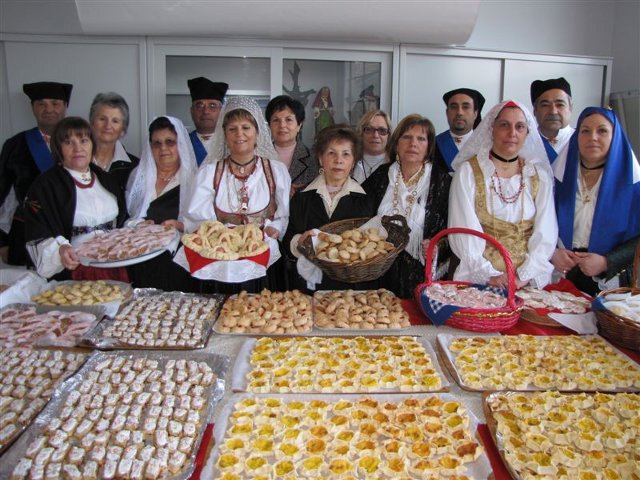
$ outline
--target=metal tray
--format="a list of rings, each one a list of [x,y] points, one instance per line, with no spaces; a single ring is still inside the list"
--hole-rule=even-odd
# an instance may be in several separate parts
[[[51,401],[29,428],[13,445],[2,458],[0,469],[0,478],[8,478],[17,464],[24,455],[27,448],[34,439],[43,434],[45,428],[53,419],[57,418],[65,406],[66,401],[71,392],[77,390],[84,381],[89,379],[89,373],[107,359],[122,358],[134,360],[140,358],[157,360],[161,369],[165,367],[169,360],[185,360],[204,361],[210,366],[216,376],[214,383],[204,389],[203,395],[206,400],[206,411],[200,417],[200,421],[197,426],[196,438],[191,453],[182,469],[178,474],[164,478],[170,478],[174,480],[181,480],[189,478],[195,467],[195,458],[207,424],[211,421],[211,416],[215,405],[224,394],[224,377],[229,361],[228,357],[200,352],[148,352],[94,352],[89,359],[78,373],[64,382],[55,392]],[[73,445],[80,441],[77,437],[70,438]],[[149,440],[145,437],[145,444]],[[149,385],[147,381],[145,388]]]
[[[216,465],[220,454],[220,446],[224,441],[227,431],[230,426],[230,417],[235,410],[235,406],[238,402],[248,398],[273,398],[281,400],[285,404],[290,402],[318,400],[317,395],[255,395],[247,393],[233,394],[222,408],[216,420],[216,427],[214,433],[215,445],[207,462],[202,472],[202,478],[220,478],[220,472]],[[480,422],[460,399],[450,394],[399,394],[377,395],[343,395],[336,394],[323,396],[322,401],[335,402],[342,400],[346,400],[354,402],[362,398],[370,398],[382,402],[399,403],[410,398],[421,399],[436,397],[444,401],[457,401],[463,405],[469,418],[469,429],[481,449],[482,443],[477,434],[477,427]],[[489,479],[492,471],[487,454],[484,450],[475,461],[468,464],[465,474],[474,479]],[[366,478],[356,473],[357,458],[353,461],[354,471],[349,474],[353,478]],[[390,476],[381,471],[374,477],[382,479],[397,478],[397,475]],[[401,477],[408,479],[415,478],[422,478],[408,472]],[[274,465],[278,457],[266,457],[270,465]],[[373,437],[381,447],[383,436]],[[273,450],[278,452],[278,437],[274,442]],[[313,425],[299,427],[305,430]],[[406,452],[402,458],[407,459]],[[306,458],[303,454],[302,459]]]
[[[67,378],[72,375],[81,367],[88,357],[88,355],[83,353],[73,352],[74,356],[78,357],[79,364],[73,368],[67,363],[66,368],[57,379],[53,380],[51,386],[37,395],[34,393],[38,391],[38,386],[29,390],[23,398],[25,402],[24,408],[19,413],[22,417],[28,409],[33,408],[32,414],[21,420],[19,416],[16,423],[17,428],[13,434],[4,442],[0,441],[0,455],[11,445],[13,441],[21,435],[50,400],[56,388]],[[58,355],[66,357],[67,353],[61,352],[55,352],[43,349],[37,350],[11,349],[2,349],[0,352],[0,371],[4,365],[4,362],[8,362],[12,356],[21,354],[28,355],[24,360],[37,357],[39,359],[46,355],[52,358]],[[17,377],[24,374],[25,367],[29,367],[33,362],[29,362],[10,367],[9,373]],[[51,378],[51,370],[59,368],[60,364],[56,363],[50,367],[46,367]],[[17,397],[10,394],[3,394],[3,398],[12,398],[17,399]],[[0,417],[9,411],[3,408],[0,408]],[[41,406],[37,407],[39,401],[43,402]],[[3,382],[2,387],[6,386]]]
[[[257,339],[246,339],[238,352],[234,366],[231,384],[231,388],[235,392],[247,391],[248,385],[247,375],[254,369],[250,362],[250,358]],[[440,378],[441,387],[435,390],[419,389],[412,392],[407,392],[403,391],[398,388],[391,388],[385,389],[381,387],[374,391],[367,391],[363,390],[348,392],[330,392],[330,394],[345,393],[364,394],[379,393],[377,394],[394,393],[428,393],[448,391],[450,384],[439,365],[435,352],[428,340],[424,337],[414,337],[420,345],[424,346],[426,354],[430,357],[432,366],[436,373]],[[324,394],[329,393],[316,390],[308,391],[299,391],[291,390],[290,393],[297,394],[307,393]],[[342,337],[334,336],[330,337],[321,337],[329,339]],[[315,372],[322,367],[314,366]],[[346,339],[353,340],[355,337],[344,337]],[[372,335],[364,338],[374,338]],[[418,378],[412,379],[418,381]],[[282,365],[276,364],[277,367]]]
[[[593,389],[583,389],[579,388],[569,389],[563,389],[561,385],[556,384],[546,387],[539,387],[530,382],[526,388],[510,388],[506,386],[500,389],[494,388],[477,388],[466,383],[462,378],[456,366],[455,362],[457,354],[450,351],[449,345],[455,338],[464,338],[486,336],[500,336],[498,335],[465,335],[437,334],[437,345],[443,362],[455,380],[460,386],[464,390],[475,392],[492,391],[505,391],[509,390],[520,391],[542,391],[551,389],[566,392],[599,391],[622,392],[636,392],[640,391],[640,386],[634,387],[610,389],[599,388],[595,385]],[[611,351],[622,360],[628,364],[629,370],[636,371],[638,376],[640,376],[640,366],[631,360],[603,339],[603,338],[595,335],[577,337],[582,339],[597,338],[605,344],[611,347]],[[536,336],[535,339],[550,338],[556,338],[552,336]],[[542,374],[549,373],[541,368],[538,373]],[[480,359],[475,362],[476,366],[481,364],[482,360]],[[583,363],[588,362],[588,359],[583,359]],[[502,371],[500,375],[503,376],[506,372]]]
[[[220,329],[219,323],[221,319],[222,307],[213,328],[216,333],[220,335],[225,335],[246,336],[250,337],[263,336],[271,336],[275,337],[284,336],[301,336],[299,335],[307,336],[311,334],[314,327],[313,324],[313,317],[312,298],[309,297],[310,308],[309,329],[296,333],[272,333],[258,332],[254,333],[246,332],[222,332]],[[237,293],[228,297],[226,301],[227,301],[237,298]],[[253,296],[260,295],[258,294],[247,294]]]
[[[212,327],[218,315],[225,296],[221,294],[202,295],[189,293],[175,292],[167,292],[156,289],[147,288],[145,289],[134,289],[133,295],[133,299],[125,305],[122,305],[118,313],[113,320],[109,319],[104,321],[93,329],[87,332],[82,338],[83,344],[102,350],[108,350],[119,349],[124,350],[128,349],[165,350],[186,350],[201,349],[205,347],[207,343],[212,330]],[[215,308],[210,311],[210,315],[206,318],[202,319],[204,328],[203,327],[202,336],[195,345],[189,346],[152,346],[143,344],[127,343],[112,337],[108,337],[105,333],[108,328],[118,323],[118,317],[124,310],[134,306],[137,299],[153,296],[158,297],[158,301],[179,299],[198,298],[213,298],[215,301]]]
[[[23,311],[35,308],[36,315],[53,311],[90,313],[96,317],[93,325],[88,328],[87,333],[96,327],[106,315],[106,311],[105,307],[100,305],[60,306],[53,306],[30,304],[11,304],[3,307],[0,311],[1,316],[6,310],[13,309]],[[31,348],[35,346],[40,347],[72,347],[81,345],[82,336],[78,336],[73,344],[58,341],[54,338],[42,337],[33,340],[30,345],[25,345],[24,348]],[[1,339],[0,341],[0,347],[7,348]]]

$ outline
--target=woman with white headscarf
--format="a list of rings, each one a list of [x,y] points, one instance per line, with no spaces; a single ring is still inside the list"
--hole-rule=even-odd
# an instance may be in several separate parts
[[[516,271],[516,289],[529,284],[540,289],[550,283],[553,267],[550,261],[554,251],[558,236],[553,197],[553,177],[540,136],[535,134],[535,120],[531,113],[520,103],[510,100],[493,107],[454,159],[453,166],[455,173],[451,187],[449,205],[449,227],[465,227],[486,233],[501,242],[509,252]],[[507,287],[506,269],[500,253],[481,238],[468,235],[450,235],[450,245],[460,262],[453,279],[501,287]]]
[[[221,113],[222,123],[215,131],[211,150],[199,170],[193,186],[192,195],[184,215],[185,231],[192,232],[205,220],[217,220],[228,225],[256,224],[263,230],[266,236],[281,241],[288,226],[291,179],[286,166],[279,160],[271,139],[270,131],[258,104],[250,97],[232,97],[226,103]],[[256,290],[266,286],[266,277],[256,278],[251,275],[246,279],[237,271],[232,284],[220,282],[206,286],[220,293],[233,293],[240,289]],[[272,258],[280,257],[277,242],[271,241],[270,246]]]
[[[126,198],[130,219],[129,224],[143,222],[169,225],[183,231],[182,215],[186,208],[190,193],[189,185],[196,173],[195,155],[187,132],[182,122],[177,117],[161,116],[153,120],[149,126],[149,141],[145,144],[139,165],[130,176],[126,192]],[[129,268],[129,272],[135,287],[153,287],[168,290],[193,290],[194,283],[185,271],[173,263],[169,251],[154,259]]]

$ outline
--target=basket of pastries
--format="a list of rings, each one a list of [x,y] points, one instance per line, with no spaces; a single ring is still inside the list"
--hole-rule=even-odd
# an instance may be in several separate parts
[[[425,281],[416,287],[415,296],[424,314],[436,325],[446,324],[451,327],[480,332],[500,332],[517,324],[523,305],[523,300],[515,296],[515,276],[514,267],[508,251],[496,240],[485,233],[466,228],[450,228],[441,231],[432,238],[428,247],[425,262]],[[448,234],[467,234],[477,236],[485,240],[498,250],[504,260],[508,281],[507,290],[460,281],[433,281],[434,252],[439,241]]]
[[[381,217],[381,224],[387,232],[387,238],[376,228],[360,228],[371,219],[365,218],[357,218],[338,221],[327,224],[319,228],[318,241],[314,247],[311,235],[298,247],[299,251],[310,261],[317,266],[330,278],[338,281],[353,283],[376,280],[386,273],[399,253],[404,249],[409,239],[409,228],[404,217],[399,215]]]
[[[636,247],[634,260],[633,281],[633,286],[616,288],[602,291],[594,300],[592,308],[596,314],[598,330],[601,335],[616,344],[640,352],[640,288],[638,284],[638,275],[640,259],[640,241]]]

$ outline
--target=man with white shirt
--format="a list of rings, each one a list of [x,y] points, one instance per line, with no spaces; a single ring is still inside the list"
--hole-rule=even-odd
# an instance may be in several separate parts
[[[25,265],[27,260],[24,237],[24,224],[20,204],[26,196],[28,190],[36,177],[50,169],[55,164],[49,148],[49,140],[57,123],[65,117],[73,86],[70,84],[54,82],[37,82],[23,85],[23,92],[30,98],[32,111],[37,124],[34,128],[21,132],[5,141],[0,154],[0,252],[4,261],[14,265]]]
[[[550,163],[554,162],[558,154],[568,142],[575,129],[569,125],[572,112],[572,102],[570,85],[565,78],[561,77],[556,79],[538,80],[531,83],[531,100],[534,108],[533,112],[538,124],[538,130],[543,141]]]
[[[196,156],[197,165],[199,166],[206,157],[213,141],[213,135],[223,104],[225,95],[228,89],[228,84],[221,82],[213,82],[204,77],[199,77],[188,80],[188,85],[192,99],[191,112],[192,119],[196,129],[189,134]]]
[[[485,100],[482,94],[476,90],[465,88],[459,88],[443,94],[443,100],[446,106],[446,113],[449,130],[443,132],[436,136],[436,146],[435,155],[441,157],[446,164],[450,172],[453,172],[452,161],[464,143],[469,139],[473,132],[473,129],[481,122],[481,111],[484,104]]]

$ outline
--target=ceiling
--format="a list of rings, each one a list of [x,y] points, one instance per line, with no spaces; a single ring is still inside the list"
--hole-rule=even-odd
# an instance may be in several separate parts
[[[0,32],[30,34],[66,34],[146,36],[198,36],[232,38],[261,38],[285,40],[386,42],[443,45],[464,45],[474,29],[481,0],[400,0],[396,1],[330,0],[301,1],[287,0],[77,0],[0,0]]]

